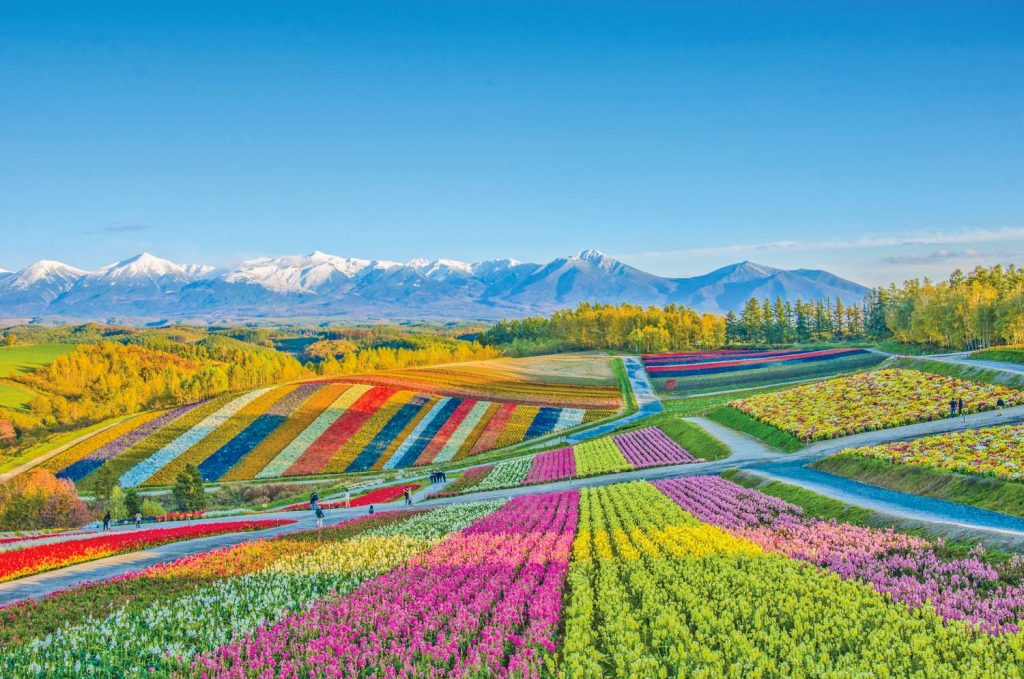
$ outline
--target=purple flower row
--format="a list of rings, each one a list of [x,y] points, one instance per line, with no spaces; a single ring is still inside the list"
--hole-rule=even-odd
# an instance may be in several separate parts
[[[554,651],[555,636],[560,625],[563,588],[578,516],[579,493],[574,491],[516,498],[491,515],[392,572],[364,584],[348,596],[325,598],[306,611],[249,634],[197,660],[195,670],[206,677],[400,677],[538,676],[544,655]]]
[[[834,572],[844,578],[864,581],[878,591],[914,609],[930,604],[943,619],[968,621],[993,634],[1018,632],[1018,621],[1024,618],[1024,586],[1006,581],[1000,570],[985,562],[980,547],[962,558],[943,558],[937,551],[942,544],[895,532],[820,520],[804,516],[799,507],[717,477],[688,477],[654,482],[656,486],[681,507],[702,521],[720,526],[759,545],[766,550],[811,563]],[[1016,556],[1002,568],[1018,572],[1024,565],[1024,559]]]
[[[614,441],[628,462],[636,468],[691,463],[698,460],[686,450],[680,446],[659,428],[655,427],[648,427],[615,436]]]
[[[523,483],[525,485],[550,482],[573,478],[576,474],[576,465],[573,447],[565,447],[559,449],[537,454],[533,459],[530,469]]]

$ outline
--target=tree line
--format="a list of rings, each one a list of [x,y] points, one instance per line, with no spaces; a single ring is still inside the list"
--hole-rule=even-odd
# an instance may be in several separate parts
[[[485,346],[499,346],[512,356],[551,351],[597,349],[615,349],[646,353],[722,347],[726,339],[726,322],[721,315],[706,313],[698,313],[684,306],[672,304],[662,307],[619,304],[582,303],[575,309],[557,311],[549,317],[535,316],[514,320],[502,320],[476,337]]]

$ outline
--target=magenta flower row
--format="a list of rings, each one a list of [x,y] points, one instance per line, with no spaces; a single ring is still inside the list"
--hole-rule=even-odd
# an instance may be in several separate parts
[[[656,427],[649,427],[614,436],[614,441],[628,462],[636,468],[690,463],[695,462],[696,458],[670,438],[664,431]]]
[[[573,447],[565,447],[559,449],[537,454],[533,459],[530,469],[523,483],[525,485],[550,482],[576,477],[576,465]]]
[[[1013,575],[1024,567],[1024,559],[1018,556],[997,568],[983,560],[984,553],[980,547],[963,557],[946,558],[941,555],[943,545],[901,533],[815,519],[803,515],[801,508],[718,477],[689,477],[654,482],[670,499],[702,521],[724,527],[735,535],[749,539],[768,551],[811,563],[834,572],[844,578],[864,581],[878,591],[912,608],[918,608],[930,604],[943,619],[968,621],[993,634],[1018,632],[1018,621],[1024,618],[1024,588]]]
[[[306,611],[249,634],[197,660],[194,670],[208,677],[425,677],[538,676],[543,657],[555,650],[555,637],[560,624],[562,592],[578,517],[579,493],[572,491],[513,499],[498,511],[389,573],[364,584],[349,595],[324,599]]]

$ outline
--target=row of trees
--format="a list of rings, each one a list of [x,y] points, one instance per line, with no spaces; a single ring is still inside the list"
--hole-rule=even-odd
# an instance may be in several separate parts
[[[947,281],[910,280],[899,286],[893,285],[871,291],[861,303],[846,305],[840,300],[795,301],[749,299],[740,314],[729,313],[726,317],[727,342],[734,344],[773,344],[859,340],[878,341],[892,339],[902,342],[954,349],[972,349],[994,345],[1024,343],[1024,270],[995,266],[990,268],[980,267],[968,274],[956,270]]]
[[[312,361],[306,366],[321,375],[344,375],[381,370],[385,370],[498,358],[502,354],[497,349],[474,342],[461,341],[448,338],[439,338],[439,341],[427,343],[423,346],[381,346],[360,348],[348,340],[321,340],[307,347],[304,353]]]
[[[725,318],[715,314],[700,314],[686,307],[673,304],[663,307],[643,307],[629,304],[611,305],[582,303],[576,309],[557,311],[549,319],[541,316],[502,321],[477,336],[481,343],[490,346],[503,346],[512,354],[536,353],[540,351],[607,348],[649,353],[721,347],[726,339]]]
[[[79,527],[90,521],[89,509],[79,497],[74,486],[70,481],[57,479],[49,472],[37,469],[17,476],[0,485],[0,531],[11,530],[32,530]]]
[[[297,360],[287,355],[225,338],[211,338],[198,344],[182,344],[164,340],[158,343],[110,342],[80,345],[67,355],[59,357],[47,367],[18,378],[37,395],[28,404],[28,414],[10,410],[9,416],[20,431],[65,428],[150,409],[193,402],[231,391],[239,391],[304,377],[310,374]]]

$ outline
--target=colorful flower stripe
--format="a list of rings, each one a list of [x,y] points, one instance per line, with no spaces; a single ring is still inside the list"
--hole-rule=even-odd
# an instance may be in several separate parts
[[[314,383],[306,383],[292,388],[255,419],[247,428],[216,451],[197,467],[205,480],[212,481],[218,480],[261,444],[287,420],[320,386]]]
[[[478,439],[471,449],[470,456],[496,448],[498,438],[507,425],[517,407],[515,403],[502,403],[491,419]]]
[[[235,398],[156,452],[119,477],[119,484],[126,488],[140,485],[210,434],[237,412],[270,390],[269,387],[248,392]]]
[[[461,401],[424,449],[415,462],[415,466],[420,466],[431,464],[437,455],[462,423],[475,408],[478,401],[467,399]]]
[[[728,528],[737,536],[750,540],[768,550],[830,570],[847,579],[856,579],[913,608],[929,605],[946,620],[966,620],[991,633],[1017,633],[1019,620],[1024,619],[1024,585],[1004,582],[998,569],[980,559],[980,552],[961,558],[941,559],[927,540],[895,532],[822,521],[803,516],[800,508],[717,477],[690,477],[654,482],[656,486],[683,508],[701,520]],[[1007,568],[1014,574],[1024,565],[1024,561],[1018,556]]]
[[[867,586],[775,554],[765,554],[756,545],[713,526],[698,523],[646,483],[584,490],[580,501],[580,527],[567,580],[564,641],[558,657],[545,665],[550,675],[578,679],[603,676],[628,677],[732,676],[795,677],[965,677],[1020,676],[1021,638],[1017,635],[987,636],[958,621],[945,624],[928,609],[912,611]]]
[[[83,660],[109,675],[181,675],[197,652],[212,650],[237,635],[297,612],[325,594],[349,592],[361,582],[393,568],[411,556],[434,545],[454,530],[459,530],[498,508],[501,503],[482,503],[412,516],[403,522],[372,526],[347,539],[335,539],[332,530],[316,531],[314,535],[270,542],[269,561],[256,564],[255,570],[211,583],[187,594],[153,604],[126,615],[120,612],[101,620],[60,630],[56,635],[28,644],[28,653],[10,654],[0,660],[9,667],[31,667],[34,662],[48,677]],[[353,532],[342,526],[342,536]]]
[[[573,408],[563,408],[555,425],[554,431],[560,431],[576,427],[583,423],[587,412],[586,410]]]
[[[429,401],[429,396],[421,394],[416,394],[407,402],[401,405],[397,412],[380,430],[376,435],[358,454],[354,461],[346,468],[347,472],[365,471],[376,466],[378,461],[392,445],[395,440],[420,413]]]
[[[326,474],[343,472],[354,462],[360,451],[365,450],[396,415],[419,394],[414,391],[379,392],[378,399],[372,400],[366,399],[367,417],[356,418],[358,404],[354,407],[347,420],[350,428],[346,433],[347,437],[334,455],[321,469]],[[384,441],[385,446],[390,441]]]
[[[304,409],[307,418],[313,416],[320,406],[330,399],[329,404],[316,414],[301,432],[292,440],[261,470],[256,475],[257,479],[281,477],[319,437],[339,418],[346,412],[347,408],[370,388],[364,385],[334,385],[327,387],[310,399],[311,403],[309,408]]]
[[[352,537],[370,529],[407,521],[419,512],[398,512],[390,511],[357,518],[320,530],[285,534],[270,538],[257,538],[235,545],[188,556],[169,563],[160,564],[102,581],[77,585],[55,592],[40,599],[27,599],[0,608],[0,648],[8,651],[34,639],[41,639],[61,629],[91,619],[100,619],[116,612],[129,613],[190,593],[205,585],[228,578],[241,576],[261,570],[282,556],[307,552],[311,541],[324,542]]]
[[[190,406],[188,410],[165,426],[154,432],[120,454],[106,461],[102,467],[108,467],[112,475],[118,478],[190,430],[201,421],[218,410],[232,399],[232,395],[224,395]],[[80,482],[87,488],[91,487],[91,482],[95,476],[95,470]]]
[[[689,352],[643,355],[642,360],[645,366],[655,367],[663,365],[685,365],[697,363],[708,363],[736,359],[745,359],[754,360],[801,354],[807,351],[798,348],[772,351],[725,350],[706,352]]]
[[[174,418],[163,419],[169,414],[155,411],[131,418],[119,424],[98,433],[45,462],[41,467],[53,473],[59,478],[66,479],[76,482],[94,471],[106,461],[131,445],[130,441],[137,442]],[[164,420],[153,425],[154,420]],[[129,438],[135,432],[135,437]]]
[[[367,383],[395,388],[437,393],[462,399],[512,402],[540,406],[583,408],[619,409],[621,405],[621,394],[618,386],[589,384],[564,384],[529,380],[521,374],[506,370],[488,368],[478,362],[464,365],[399,370],[364,374],[340,378],[344,381]]]
[[[501,462],[495,465],[493,470],[476,486],[475,490],[484,491],[521,486],[531,468],[532,458],[525,457]]]
[[[433,410],[438,400],[436,396],[429,394],[421,394],[423,402],[411,419],[407,422],[403,430],[396,436],[392,440],[376,460],[371,468],[374,471],[381,471],[385,469],[387,464],[394,459],[397,452],[416,431],[420,429],[421,423]]]
[[[469,434],[453,458],[455,460],[460,460],[470,456],[493,419],[504,404],[498,403],[490,403],[475,427]]]
[[[647,369],[651,377],[681,377],[717,374],[755,369],[778,363],[794,364],[823,361],[870,353],[862,349],[831,349],[826,350],[752,360],[736,360],[705,363],[684,366],[668,365],[652,366]]]
[[[840,454],[845,457],[860,457],[880,459],[891,463],[949,470],[966,474],[989,475],[1012,480],[1024,480],[1024,426],[1002,426],[926,437],[915,440],[847,450]]]
[[[574,478],[577,474],[575,457],[573,447],[565,447],[559,449],[537,454],[533,458],[529,472],[524,480],[524,485],[544,483]]]
[[[956,378],[910,370],[888,369],[864,373],[792,388],[781,392],[760,395],[732,402],[733,407],[760,421],[791,433],[806,442],[840,437],[864,431],[870,431],[948,417],[950,399],[963,398],[966,412],[971,413],[994,408],[1001,397],[1008,406],[1024,403],[1024,393],[1004,387],[967,381]]]
[[[537,415],[531,423],[526,433],[524,438],[531,438],[544,435],[553,431],[557,424],[561,413],[560,409],[548,407],[541,407],[538,411]]]
[[[188,464],[198,466],[228,442],[239,436],[264,412],[281,398],[295,389],[297,385],[286,385],[281,387],[258,390],[254,393],[262,392],[239,409],[225,418],[214,430],[165,465],[145,482],[145,486],[171,485]]]
[[[264,529],[294,523],[289,520],[268,521],[240,521],[171,528],[152,529],[103,535],[82,540],[70,540],[58,543],[32,546],[20,550],[0,553],[0,583],[34,574],[119,554],[132,552],[174,542],[221,534]]]
[[[345,444],[396,392],[387,388],[363,386],[358,386],[344,395],[343,406],[344,411],[299,457],[282,476],[294,476],[320,473]]]
[[[508,505],[394,571],[365,584],[348,596],[332,598],[203,657],[197,663],[196,672],[218,677],[278,676],[407,676],[538,676],[543,655],[552,651],[560,620],[561,594],[577,518],[578,494],[568,492],[512,500]]]
[[[524,439],[529,428],[539,411],[539,407],[535,406],[517,406],[495,442],[495,448],[503,448],[518,443]]]
[[[631,470],[632,466],[626,459],[620,449],[615,444],[611,437],[602,437],[597,439],[584,442],[574,446],[574,452],[577,474],[582,477],[614,473]]]
[[[658,427],[648,427],[615,436],[614,440],[628,462],[635,468],[681,464],[696,462],[697,458],[681,447]]]
[[[404,468],[412,465],[458,405],[460,401],[448,397],[444,397],[435,402],[428,413],[423,417],[403,443],[397,448],[388,462],[384,464],[384,469]]]
[[[433,463],[443,463],[452,460],[459,451],[465,444],[467,439],[476,429],[482,418],[490,409],[493,404],[485,401],[477,401],[434,458]]]

